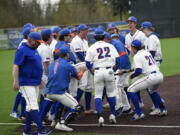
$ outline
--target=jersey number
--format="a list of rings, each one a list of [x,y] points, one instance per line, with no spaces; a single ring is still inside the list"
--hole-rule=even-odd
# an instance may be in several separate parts
[[[155,64],[154,60],[151,55],[149,56],[145,56],[145,58],[148,62],[149,65],[151,65]]]
[[[98,48],[97,51],[98,54],[99,52],[98,57],[98,59],[103,59],[105,57],[111,57],[110,53],[109,55],[110,51],[109,47],[105,47],[102,49],[103,48]],[[103,54],[103,50],[104,51],[106,52],[104,56]]]

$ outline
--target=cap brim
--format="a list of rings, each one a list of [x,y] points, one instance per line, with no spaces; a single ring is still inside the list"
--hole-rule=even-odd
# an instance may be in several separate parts
[[[42,40],[36,40],[40,43],[44,43],[44,41]]]

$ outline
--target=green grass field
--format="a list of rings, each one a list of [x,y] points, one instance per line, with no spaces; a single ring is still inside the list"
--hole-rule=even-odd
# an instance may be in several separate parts
[[[1,64],[0,69],[0,89],[1,93],[0,104],[1,104],[0,109],[0,123],[15,123],[20,121],[13,119],[9,116],[10,111],[11,112],[15,97],[17,92],[14,92],[13,89],[13,84],[12,69],[15,50],[3,50],[1,51],[0,52],[0,60]],[[177,61],[180,57],[180,51],[179,53],[180,48],[179,44],[180,42],[180,38],[171,38],[169,39],[162,39],[161,42],[163,57],[163,62],[161,65],[161,71],[163,72],[164,76],[169,76],[173,75],[180,74],[180,63]],[[0,124],[0,135],[18,135],[23,133],[12,133],[15,128],[19,126],[17,125],[9,126]],[[62,133],[65,135],[82,135],[84,134],[66,133]]]

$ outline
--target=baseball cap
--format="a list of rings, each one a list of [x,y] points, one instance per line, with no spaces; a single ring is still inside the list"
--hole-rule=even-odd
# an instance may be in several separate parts
[[[76,32],[77,31],[75,27],[70,29],[70,33]]]
[[[105,33],[103,29],[99,27],[95,29],[94,35],[104,35]]]
[[[30,33],[32,29],[33,28],[28,27],[22,30],[24,31],[22,33],[24,37]]]
[[[65,54],[66,53],[70,53],[70,48],[66,46],[61,46],[59,49],[59,53]]]
[[[107,30],[111,29],[116,28],[116,24],[114,23],[108,23],[107,26]]]
[[[137,48],[138,47],[142,47],[142,45],[140,41],[138,40],[134,40],[131,44],[131,46]]]
[[[70,34],[70,30],[67,28],[63,28],[60,32],[61,37],[62,36]]]
[[[128,21],[132,21],[136,23],[137,23],[137,21],[136,17],[132,16],[130,16],[127,21],[128,23]]]
[[[52,33],[53,35],[57,35],[55,34],[61,30],[62,29],[58,26],[57,26],[53,28]]]
[[[44,42],[41,37],[41,35],[37,32],[32,32],[29,34],[29,38],[32,39],[36,40],[40,43],[44,43]]]
[[[41,31],[41,36],[45,36],[53,34],[52,33],[52,32],[50,28],[46,28]]]
[[[152,28],[152,23],[148,21],[146,21],[142,23],[141,26],[142,29],[147,28]]]
[[[105,38],[111,38],[111,37],[110,33],[106,32],[105,33]]]
[[[85,24],[81,24],[77,27],[77,31],[80,32],[80,30],[83,30],[88,29],[87,25]]]
[[[34,27],[35,26],[30,23],[28,23],[24,25],[23,28],[24,29],[28,27],[32,28],[33,30]]]

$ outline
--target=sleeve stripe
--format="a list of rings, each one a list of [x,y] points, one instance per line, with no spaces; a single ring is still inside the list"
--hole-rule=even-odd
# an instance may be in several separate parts
[[[126,55],[126,52],[125,51],[121,51],[123,52],[119,53],[119,57],[123,56],[121,55]]]
[[[54,67],[54,74],[56,74],[58,63],[59,63],[57,59]]]

